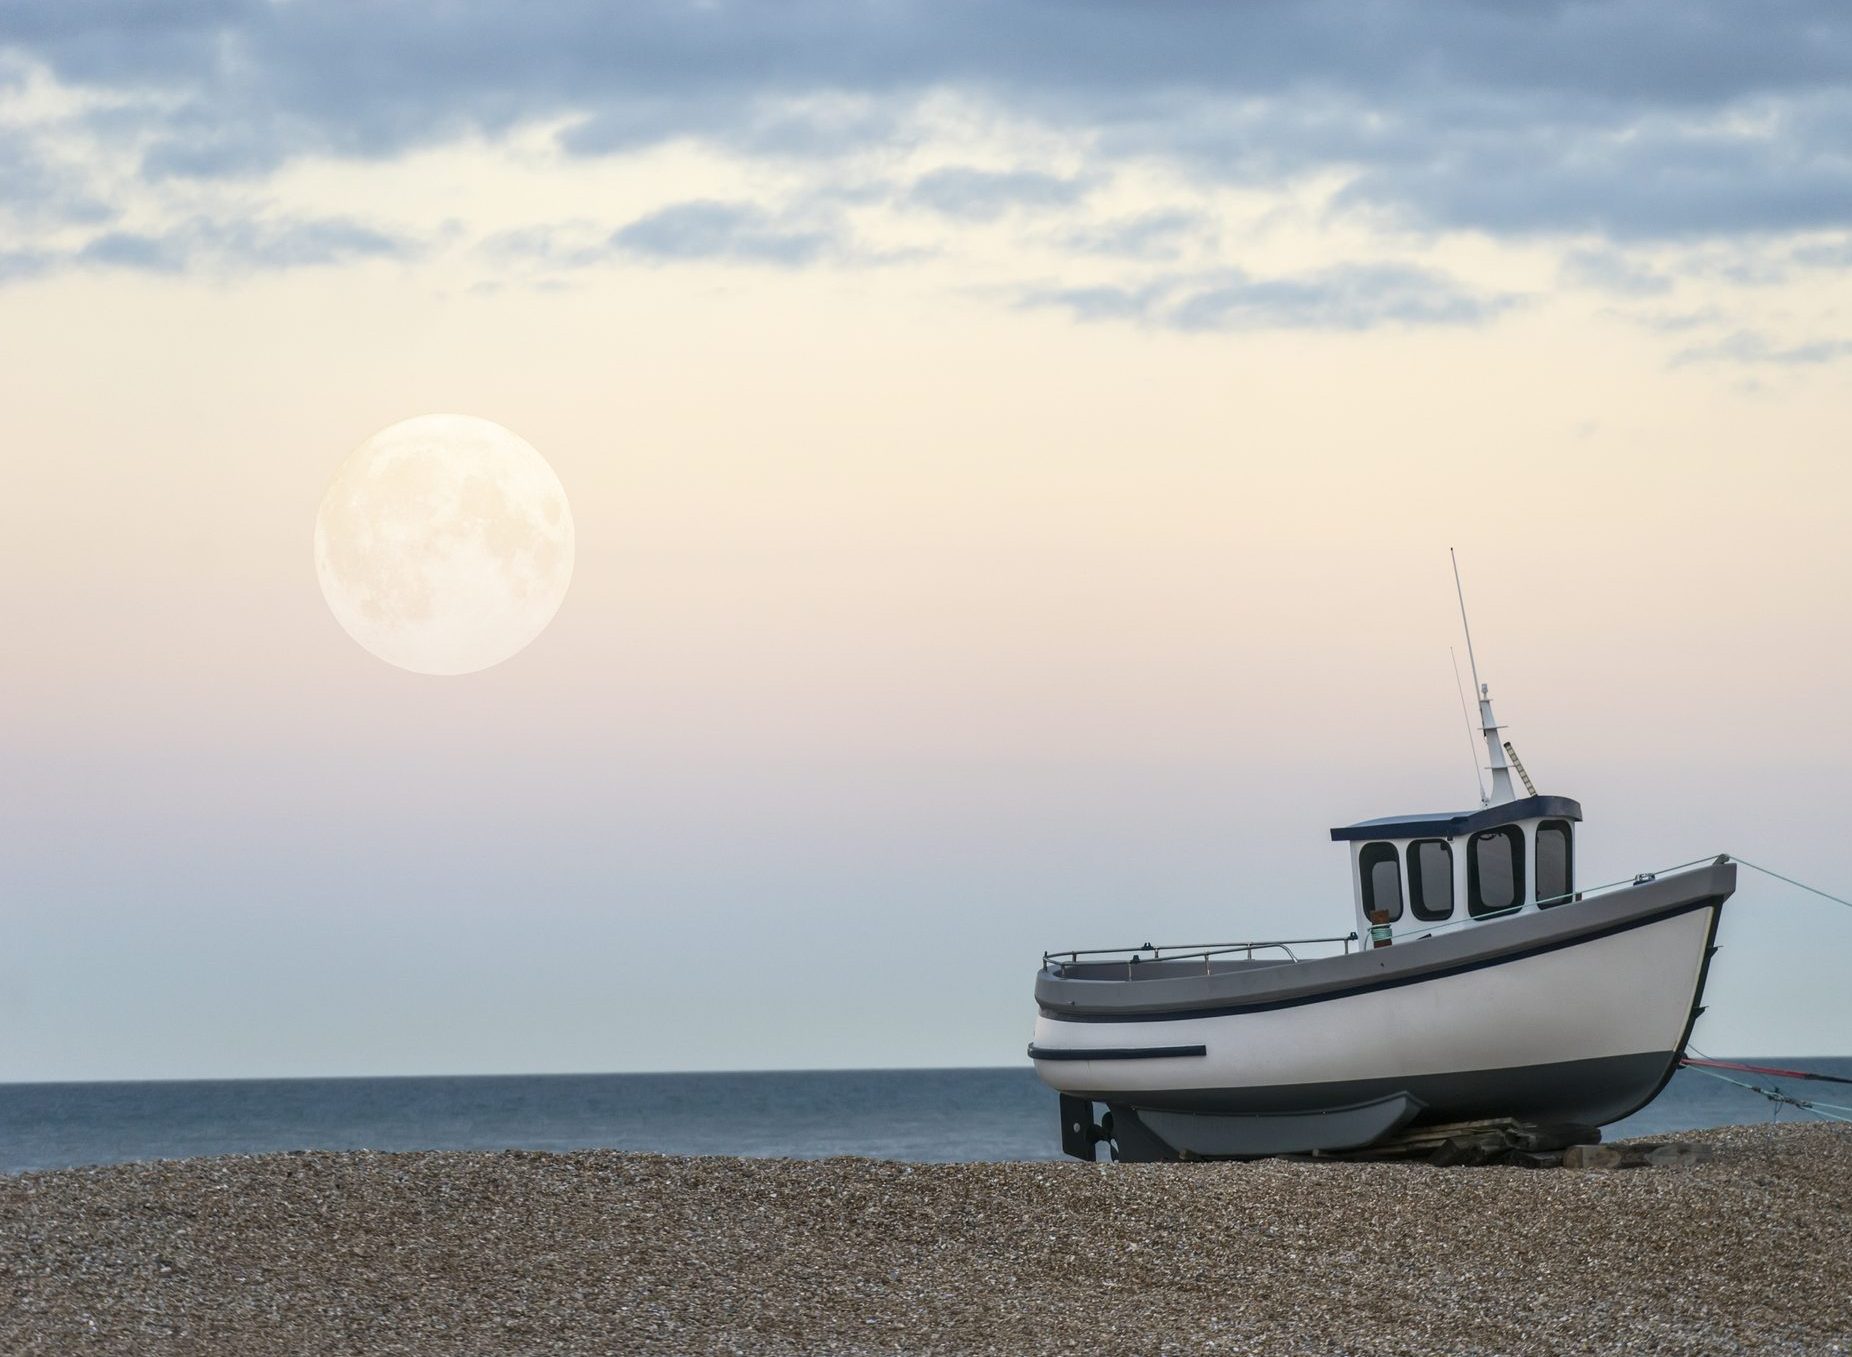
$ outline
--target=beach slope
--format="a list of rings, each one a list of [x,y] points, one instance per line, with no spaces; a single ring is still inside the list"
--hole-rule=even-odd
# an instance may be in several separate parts
[[[0,1350],[11,1354],[764,1353],[1808,1353],[1852,1350],[1852,1133],[1818,1124],[1724,1129],[1684,1137],[1715,1151],[1706,1163],[1615,1171],[1284,1162],[1214,1165],[950,1164],[673,1158],[625,1153],[301,1153],[66,1170],[0,1180]]]

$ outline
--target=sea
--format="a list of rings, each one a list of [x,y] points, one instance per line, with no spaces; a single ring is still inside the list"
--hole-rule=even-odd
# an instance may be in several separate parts
[[[294,1150],[572,1149],[607,1148],[676,1154],[819,1158],[845,1155],[922,1162],[1059,1159],[1056,1097],[1027,1068],[881,1070],[43,1083],[0,1085],[0,1174],[119,1162]],[[1780,1104],[1692,1069],[1682,1069],[1650,1106],[1604,1131],[1604,1139],[1660,1135],[1718,1125],[1813,1119],[1809,1112]],[[1852,1087],[1731,1074],[1804,1100],[1852,1105]],[[1852,1058],[1771,1058],[1754,1062],[1852,1077]]]

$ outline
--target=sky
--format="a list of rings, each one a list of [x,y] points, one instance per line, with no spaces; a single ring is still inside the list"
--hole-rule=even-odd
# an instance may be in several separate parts
[[[1018,1064],[1043,949],[1347,932],[1349,872],[1328,825],[1477,803],[1449,650],[1460,643],[1447,548],[1460,550],[1481,672],[1539,789],[1581,799],[1584,885],[1725,851],[1850,894],[1852,594],[1852,13],[1839,4],[1083,3],[270,3],[266,0],[8,0],[0,14],[0,1080]],[[437,411],[494,419],[544,454],[569,495],[578,555],[564,606],[527,650],[479,674],[434,678],[386,666],[343,633],[318,590],[311,541],[318,501],[347,454],[386,425]],[[1852,1053],[1851,912],[1748,875],[1726,911],[1696,1044],[1714,1055]]]

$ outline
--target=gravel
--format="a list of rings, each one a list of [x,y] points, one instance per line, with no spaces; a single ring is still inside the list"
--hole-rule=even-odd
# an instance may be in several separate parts
[[[1686,1136],[1716,1152],[1701,1164],[1604,1172],[1272,1161],[1201,1165],[962,1164],[678,1158],[626,1153],[298,1153],[72,1169],[0,1179],[0,1352],[176,1354],[1008,1353],[1832,1353],[1852,1350],[1852,1132],[1812,1124],[1729,1128]]]

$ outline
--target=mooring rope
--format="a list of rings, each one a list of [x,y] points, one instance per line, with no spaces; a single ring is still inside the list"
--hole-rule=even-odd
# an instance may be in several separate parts
[[[1825,899],[1852,908],[1852,900],[1835,895],[1735,855],[1730,855],[1732,860],[1741,865]]]
[[[1701,1059],[1681,1058],[1680,1065],[1760,1095],[1775,1103],[1777,1115],[1781,1104],[1806,1110],[1831,1121],[1852,1123],[1852,1107],[1801,1099],[1785,1093],[1734,1079],[1720,1071],[1727,1069],[1770,1077],[1852,1084],[1852,1079],[1820,1072],[1790,1070],[1709,1059],[1700,1053]],[[1733,861],[1767,876],[1834,903],[1852,907],[1852,901],[1735,855],[1730,855]]]
[[[1735,1079],[1703,1065],[1688,1061],[1681,1061],[1681,1065],[1746,1090],[1756,1093],[1778,1105],[1786,1105],[1809,1111],[1827,1120],[1852,1124],[1852,1107],[1800,1099],[1777,1090],[1764,1088]]]
[[[1691,1066],[1702,1066],[1714,1069],[1767,1076],[1772,1078],[1827,1082],[1852,1085],[1852,1078],[1818,1072],[1791,1069],[1709,1058],[1699,1053],[1699,1059],[1685,1058],[1682,1063]]]

